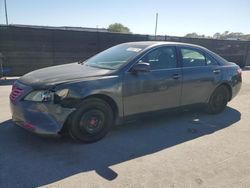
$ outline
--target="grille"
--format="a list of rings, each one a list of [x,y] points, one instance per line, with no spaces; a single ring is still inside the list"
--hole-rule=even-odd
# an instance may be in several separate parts
[[[13,85],[12,88],[12,90],[10,96],[11,101],[16,101],[17,98],[23,93],[23,89],[17,87]]]

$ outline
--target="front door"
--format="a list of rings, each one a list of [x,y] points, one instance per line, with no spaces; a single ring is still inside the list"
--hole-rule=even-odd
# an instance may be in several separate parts
[[[166,47],[160,47],[149,52],[140,59],[138,63],[142,62],[146,62],[150,64],[150,72],[137,72],[139,73],[126,72],[124,76],[123,87],[123,94],[124,114],[125,116],[139,113],[164,109],[178,106],[180,104],[181,88],[181,69],[177,63],[176,47],[164,46]]]

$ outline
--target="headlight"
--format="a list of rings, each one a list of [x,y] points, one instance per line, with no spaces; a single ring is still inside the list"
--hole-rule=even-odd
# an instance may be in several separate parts
[[[41,90],[39,91],[34,91],[28,94],[24,99],[25,100],[38,102],[42,102],[51,101],[53,98],[53,92],[46,90]]]
[[[63,90],[56,91],[55,94],[60,97],[60,99],[66,98],[68,96],[69,92],[69,90],[67,89],[61,89]]]
[[[69,92],[69,90],[67,89],[61,89],[63,90],[59,90],[55,92],[47,90],[34,91],[28,94],[28,95],[23,99],[28,101],[43,102],[52,101],[53,99],[58,100],[60,100],[67,97]]]

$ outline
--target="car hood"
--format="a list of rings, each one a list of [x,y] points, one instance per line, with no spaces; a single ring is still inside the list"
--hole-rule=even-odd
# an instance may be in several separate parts
[[[60,65],[36,70],[26,74],[19,79],[20,82],[26,85],[28,85],[34,88],[38,88],[37,87],[41,88],[51,86],[62,83],[78,80],[85,78],[92,77],[108,75],[112,72],[112,70],[102,69],[76,63],[69,63],[71,64]]]

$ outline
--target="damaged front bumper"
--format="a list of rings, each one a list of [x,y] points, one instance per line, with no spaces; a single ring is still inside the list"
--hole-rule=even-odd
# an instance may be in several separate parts
[[[59,134],[70,113],[71,113],[76,109],[72,108],[67,108],[63,107],[59,104],[54,104],[53,101],[47,102],[40,102],[26,101],[22,100],[23,96],[31,91],[33,89],[19,83],[15,83],[15,87],[21,88],[23,93],[13,99],[13,96],[10,96],[10,107],[12,115],[12,119],[14,123],[25,129],[38,134],[42,135],[51,136],[55,136]]]
[[[12,120],[18,125],[32,132],[43,135],[58,135],[58,134],[62,129],[65,122],[70,113],[74,111],[74,109],[63,108],[59,105],[55,104],[38,103],[34,102],[24,101],[14,104],[10,101],[10,106],[12,114]]]

